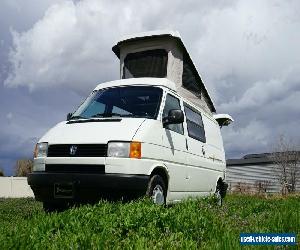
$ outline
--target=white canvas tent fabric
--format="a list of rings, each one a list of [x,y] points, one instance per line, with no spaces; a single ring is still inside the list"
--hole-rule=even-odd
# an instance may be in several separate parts
[[[155,31],[151,32],[148,32],[122,38],[113,48],[114,53],[120,58],[120,78],[124,77],[124,62],[127,55],[130,54],[144,51],[148,51],[162,49],[166,50],[168,57],[166,78],[174,82],[178,93],[206,112],[211,114],[211,113],[216,111],[213,103],[199,75],[197,70],[190,57],[186,49],[178,32],[170,31]],[[192,77],[186,77],[188,72]],[[186,79],[182,79],[184,75]]]

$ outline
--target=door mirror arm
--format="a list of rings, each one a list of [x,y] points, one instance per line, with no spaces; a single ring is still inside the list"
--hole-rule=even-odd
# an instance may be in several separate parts
[[[72,113],[68,113],[67,116],[67,120],[68,122],[71,118],[73,114]]]
[[[164,129],[167,125],[171,124],[169,121],[168,117],[164,117],[162,120],[163,125]]]

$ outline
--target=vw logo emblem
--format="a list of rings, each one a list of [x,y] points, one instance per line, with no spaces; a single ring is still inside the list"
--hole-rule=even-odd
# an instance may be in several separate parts
[[[71,147],[70,145],[70,155],[74,156],[75,155],[77,150],[77,146],[76,145],[72,145]]]

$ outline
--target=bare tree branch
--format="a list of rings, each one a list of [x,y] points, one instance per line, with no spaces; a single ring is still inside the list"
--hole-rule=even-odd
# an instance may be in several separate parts
[[[281,191],[283,194],[297,191],[296,190],[297,181],[297,176],[299,172],[300,164],[299,166],[300,160],[300,153],[295,145],[289,140],[289,142],[282,134],[274,148],[273,152],[271,156],[275,164],[274,173],[279,181],[281,186]]]

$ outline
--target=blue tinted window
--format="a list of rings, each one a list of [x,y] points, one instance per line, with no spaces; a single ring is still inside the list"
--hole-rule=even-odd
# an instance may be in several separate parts
[[[78,109],[73,115],[73,117],[87,118],[96,117],[110,117],[114,116],[129,117],[140,117],[156,119],[159,110],[161,99],[162,93],[162,89],[155,87],[133,86],[128,87],[120,87],[104,89],[99,90],[92,93]]]

